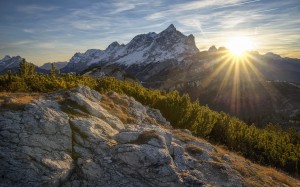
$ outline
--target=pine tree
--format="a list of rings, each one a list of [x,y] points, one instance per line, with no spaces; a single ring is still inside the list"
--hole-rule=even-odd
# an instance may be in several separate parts
[[[55,63],[51,63],[50,77],[53,78],[57,77],[56,76],[56,68],[54,64]]]
[[[24,58],[23,58],[20,63],[19,68],[19,75],[22,77],[27,77],[29,72],[29,69],[28,64]]]

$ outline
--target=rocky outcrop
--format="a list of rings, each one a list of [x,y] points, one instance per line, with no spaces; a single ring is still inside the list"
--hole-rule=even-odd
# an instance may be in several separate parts
[[[0,186],[244,186],[244,182],[241,176],[230,164],[230,156],[225,155],[221,158],[216,157],[217,151],[212,145],[203,140],[193,137],[188,130],[173,130],[169,124],[158,110],[143,106],[132,98],[114,93],[103,95],[86,87],[78,87],[71,90],[47,94],[29,103],[21,110],[3,110],[0,114]]]

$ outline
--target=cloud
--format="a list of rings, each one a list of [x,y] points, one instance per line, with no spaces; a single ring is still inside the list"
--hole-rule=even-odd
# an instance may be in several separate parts
[[[123,2],[118,2],[114,4],[114,9],[111,13],[110,11],[110,14],[115,14],[130,10],[134,9],[136,8],[136,4]]]
[[[241,2],[237,3],[233,3],[228,5],[220,6],[212,9],[217,9],[226,8],[230,7],[243,5],[251,3],[259,2],[261,0],[251,0],[249,1]]]
[[[239,0],[229,0],[225,1],[211,0],[204,0],[200,1],[193,1],[195,2],[177,4],[169,7],[168,9],[163,11],[154,13],[147,16],[146,19],[150,20],[164,18],[168,16],[176,15],[180,14],[184,12],[190,11],[194,11],[199,9],[217,7],[235,4],[241,1]]]
[[[24,29],[22,30],[26,33],[30,33],[31,34],[35,33],[35,30],[31,29]]]
[[[57,47],[57,43],[50,42],[46,43],[42,42],[44,43],[39,43],[35,44],[34,48],[35,47],[42,49],[55,49]]]
[[[152,2],[142,2],[138,0],[125,0],[123,1],[119,1],[113,2],[110,10],[109,15],[112,15],[121,13],[132,10],[136,11],[139,8],[137,7],[145,6],[143,7],[147,6],[149,9],[149,6],[157,6],[161,4],[161,2],[160,1]],[[142,8],[137,11],[145,10]]]
[[[33,14],[43,12],[47,12],[56,10],[59,8],[56,6],[42,6],[33,4],[33,5],[18,6],[17,9],[19,11],[23,13],[29,14]]]

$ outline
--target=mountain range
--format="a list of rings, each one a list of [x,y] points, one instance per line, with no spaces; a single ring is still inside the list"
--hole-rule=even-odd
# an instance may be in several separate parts
[[[54,62],[56,69],[60,69],[63,73],[74,72],[79,73],[86,72],[89,68],[95,71],[95,67],[99,67],[103,69],[111,66],[120,68],[133,75],[143,82],[148,82],[152,85],[160,81],[172,80],[172,71],[180,70],[182,73],[186,72],[199,75],[211,71],[216,64],[219,64],[226,55],[226,48],[222,47],[218,49],[214,46],[210,47],[207,51],[201,51],[196,47],[193,34],[186,36],[179,31],[172,24],[166,29],[159,33],[150,32],[147,34],[141,34],[136,36],[126,45],[115,42],[111,43],[105,50],[95,49],[90,49],[83,53],[75,53],[69,62]],[[265,80],[274,80],[300,83],[300,60],[280,56],[271,52],[261,55],[257,52],[247,52],[252,57],[251,62],[255,67],[263,76]],[[14,57],[6,56],[0,61],[0,72],[4,72],[5,70],[18,67],[22,58],[19,56]],[[192,76],[178,76],[176,72],[174,83],[180,80],[186,81],[185,79],[193,80]],[[51,68],[51,63],[46,63],[38,68],[48,70]],[[168,72],[168,78],[164,77]],[[193,71],[189,71],[192,67]],[[172,87],[171,85],[166,87]]]
[[[218,47],[212,46],[206,51],[200,51],[196,46],[193,34],[187,36],[178,31],[172,23],[170,26],[158,34],[153,32],[137,35],[127,44],[120,44],[116,42],[111,43],[105,50],[95,49],[90,49],[83,53],[75,53],[68,63],[57,63],[57,68],[63,73],[75,72],[99,77],[104,76],[114,76],[120,79],[124,80],[128,78],[141,82],[144,86],[154,88],[166,90],[177,90],[183,94],[188,93],[193,100],[199,99],[202,104],[206,104],[214,110],[223,111],[241,118],[251,123],[264,124],[271,122],[293,125],[296,120],[296,125],[300,122],[300,59],[286,58],[270,52],[262,55],[257,52],[246,52],[244,60],[236,60],[225,47]],[[6,56],[0,62],[0,72],[4,72],[6,69],[18,67],[21,57],[12,57]],[[49,63],[39,67],[49,70]]]
[[[117,65],[122,67],[128,71],[133,73],[137,76],[143,79],[142,77],[137,75],[141,72],[142,68],[151,66],[156,63],[156,66],[160,66],[166,62],[183,62],[187,58],[198,53],[199,51],[195,44],[194,37],[193,35],[185,36],[180,32],[171,24],[168,28],[158,34],[151,32],[147,34],[141,34],[134,37],[128,44],[124,45],[125,44],[120,45],[118,42],[114,42],[108,46],[105,50],[90,49],[83,53],[76,53],[71,59],[67,66],[61,70],[64,72],[80,72],[89,67],[102,66]]]

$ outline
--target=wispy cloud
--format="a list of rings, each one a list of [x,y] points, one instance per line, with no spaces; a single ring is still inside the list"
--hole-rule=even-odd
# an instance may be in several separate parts
[[[109,14],[116,14],[131,10],[133,10],[139,8],[143,9],[145,6],[149,8],[149,4],[151,6],[155,5],[154,6],[160,5],[162,3],[159,1],[152,2],[150,1],[143,1],[145,2],[138,0],[124,0],[122,1],[112,1],[112,9]]]
[[[29,14],[33,14],[41,12],[47,12],[56,10],[59,8],[56,6],[43,6],[32,4],[34,5],[29,5],[21,6],[17,7],[17,10],[24,13]]]
[[[149,20],[164,18],[168,16],[177,15],[182,13],[183,12],[192,11],[201,9],[206,8],[210,8],[214,7],[216,8],[218,7],[227,5],[228,6],[234,4],[236,4],[241,1],[239,0],[229,0],[225,1],[211,0],[205,0],[201,1],[197,1],[186,3],[178,4],[170,6],[170,7],[163,11],[154,13],[147,16],[146,18]]]
[[[115,10],[111,11],[110,14],[115,14],[130,10],[134,9],[136,6],[136,4],[123,2],[118,2],[114,4],[115,8]]]
[[[31,29],[24,29],[22,30],[26,33],[31,33],[31,34],[35,33],[35,30]]]
[[[212,9],[215,9],[227,8],[230,7],[239,6],[251,3],[259,2],[261,0],[252,0],[243,2],[229,4],[227,5],[219,6],[215,8]]]

